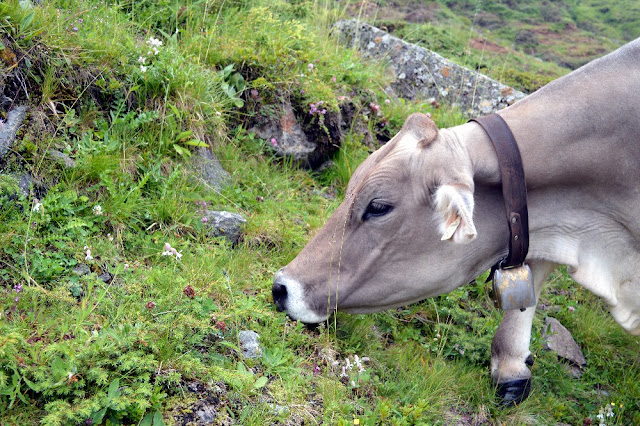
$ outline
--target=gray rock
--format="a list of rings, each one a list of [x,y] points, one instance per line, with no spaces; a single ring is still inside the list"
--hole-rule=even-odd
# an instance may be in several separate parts
[[[59,151],[51,149],[49,153],[57,162],[67,168],[74,168],[76,165],[76,161],[71,158],[67,155]]]
[[[205,210],[205,213],[202,219],[209,231],[208,235],[211,237],[223,237],[234,244],[237,244],[242,233],[246,220],[241,214],[224,211],[219,211]]]
[[[543,347],[554,352],[560,357],[568,361],[572,364],[570,374],[576,377],[580,377],[582,373],[580,369],[586,365],[586,360],[580,348],[568,330],[557,320],[551,317],[546,317],[545,322],[544,331],[542,337],[545,342]]]
[[[23,173],[18,179],[18,186],[23,195],[27,197],[30,195],[30,190],[33,182],[33,178],[31,174],[29,173]]]
[[[238,337],[240,347],[244,358],[254,359],[262,356],[262,350],[260,346],[259,341],[260,336],[256,332],[249,330],[244,330],[239,332]]]
[[[308,162],[310,157],[316,149],[316,144],[308,139],[305,133],[295,117],[291,104],[287,104],[282,107],[282,114],[276,119],[272,119],[255,126],[251,129],[258,137],[265,140],[271,146],[271,140],[275,138],[277,145],[272,147],[276,154],[280,156],[287,156],[298,162],[304,163]]]
[[[383,61],[387,61],[396,79],[391,88],[398,96],[410,99],[425,99],[433,98],[437,101],[459,106],[468,117],[488,114],[504,108],[525,97],[525,94],[498,82],[478,72],[460,66],[434,52],[413,44],[408,43],[381,30],[356,20],[343,20],[334,24],[333,31],[344,44],[357,49],[367,58]]]
[[[73,272],[77,274],[79,276],[83,276],[89,274],[91,271],[88,265],[82,263],[77,265],[77,266],[73,268]]]
[[[209,147],[200,147],[194,152],[196,153],[193,157],[193,163],[196,169],[199,179],[209,187],[216,191],[219,191],[227,185],[231,179],[230,175],[222,166]]]
[[[6,120],[0,124],[0,159],[3,158],[12,147],[14,143],[18,130],[23,122],[27,112],[27,106],[18,106],[8,112]]]
[[[113,277],[109,272],[104,272],[98,276],[98,279],[102,280],[103,282],[108,284],[108,283],[112,281]]]
[[[212,424],[216,420],[217,414],[215,408],[211,405],[203,404],[196,412],[198,419],[204,424]]]

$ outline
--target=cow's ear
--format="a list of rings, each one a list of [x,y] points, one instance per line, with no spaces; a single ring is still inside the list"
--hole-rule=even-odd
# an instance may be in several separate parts
[[[473,192],[465,185],[456,184],[452,185],[442,185],[436,190],[435,199],[436,212],[439,223],[440,231],[442,235],[441,240],[451,240],[457,243],[465,244],[470,242],[477,237],[477,232],[473,220],[473,211],[474,207]]]

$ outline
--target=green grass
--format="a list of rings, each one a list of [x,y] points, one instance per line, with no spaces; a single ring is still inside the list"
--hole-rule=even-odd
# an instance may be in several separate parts
[[[0,423],[5,424],[125,424],[180,424],[194,418],[200,400],[215,406],[219,424],[354,424],[445,424],[474,421],[495,424],[580,424],[607,404],[616,402],[614,424],[640,423],[639,339],[627,335],[612,321],[601,301],[575,285],[560,270],[543,294],[541,303],[559,308],[554,315],[572,331],[589,361],[581,379],[570,379],[554,355],[543,350],[540,334],[546,311],[536,313],[532,349],[536,355],[532,396],[518,408],[499,410],[488,371],[491,339],[502,314],[491,307],[487,286],[480,280],[449,294],[397,310],[366,316],[339,315],[313,332],[277,313],[269,294],[274,273],[295,256],[338,205],[350,175],[371,149],[356,131],[349,135],[330,168],[320,173],[305,171],[273,155],[266,144],[244,129],[249,117],[287,98],[306,114],[309,103],[321,100],[335,110],[344,96],[353,96],[355,102],[380,104],[382,115],[367,122],[371,130],[385,125],[393,135],[412,111],[430,112],[441,128],[465,121],[459,111],[392,99],[385,103],[383,70],[361,61],[355,53],[336,45],[326,33],[332,21],[345,15],[322,2],[213,1],[104,3],[77,0],[49,2],[35,9],[15,0],[0,4],[3,54],[0,89],[32,107],[14,150],[2,163],[3,170],[28,170],[37,182],[28,198],[19,193],[14,178],[2,176],[0,187]],[[187,165],[194,146],[209,144],[233,179],[222,191],[210,191],[198,182]],[[207,208],[242,212],[249,220],[239,245],[208,237],[201,219],[204,202]],[[236,339],[241,329],[259,332],[264,355],[258,360],[243,360]],[[62,168],[48,153],[53,148],[76,160],[76,168]],[[342,379],[341,367],[367,357],[362,374],[353,369]],[[183,255],[180,259],[161,255],[167,242]],[[162,41],[157,54],[149,53],[151,36]],[[73,271],[82,264],[92,272],[81,276]],[[108,284],[97,277],[107,271],[114,277]],[[256,90],[261,102],[252,101],[251,90]]]

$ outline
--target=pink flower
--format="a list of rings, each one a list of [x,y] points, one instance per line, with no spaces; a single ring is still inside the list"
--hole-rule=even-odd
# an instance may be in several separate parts
[[[308,66],[308,70],[309,72],[313,71],[314,67],[315,66],[311,63],[309,63]]]
[[[335,76],[334,75],[331,79],[332,82],[335,83],[337,82],[335,81],[337,81]]]
[[[272,138],[271,141],[270,141],[273,146],[273,147],[277,147],[278,145],[276,138]]]
[[[568,308],[569,312],[574,312],[575,310],[576,309],[572,306],[569,306]]]
[[[164,245],[165,251],[161,254],[164,256],[174,256],[177,258],[175,259],[180,259],[183,255],[180,253],[167,242],[166,241],[165,246]]]

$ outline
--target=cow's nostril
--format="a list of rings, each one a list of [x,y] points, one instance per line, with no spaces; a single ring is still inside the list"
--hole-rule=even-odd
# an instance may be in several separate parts
[[[285,309],[285,305],[287,297],[287,289],[285,285],[277,283],[274,283],[272,287],[272,293],[274,302],[278,311],[281,312]]]

